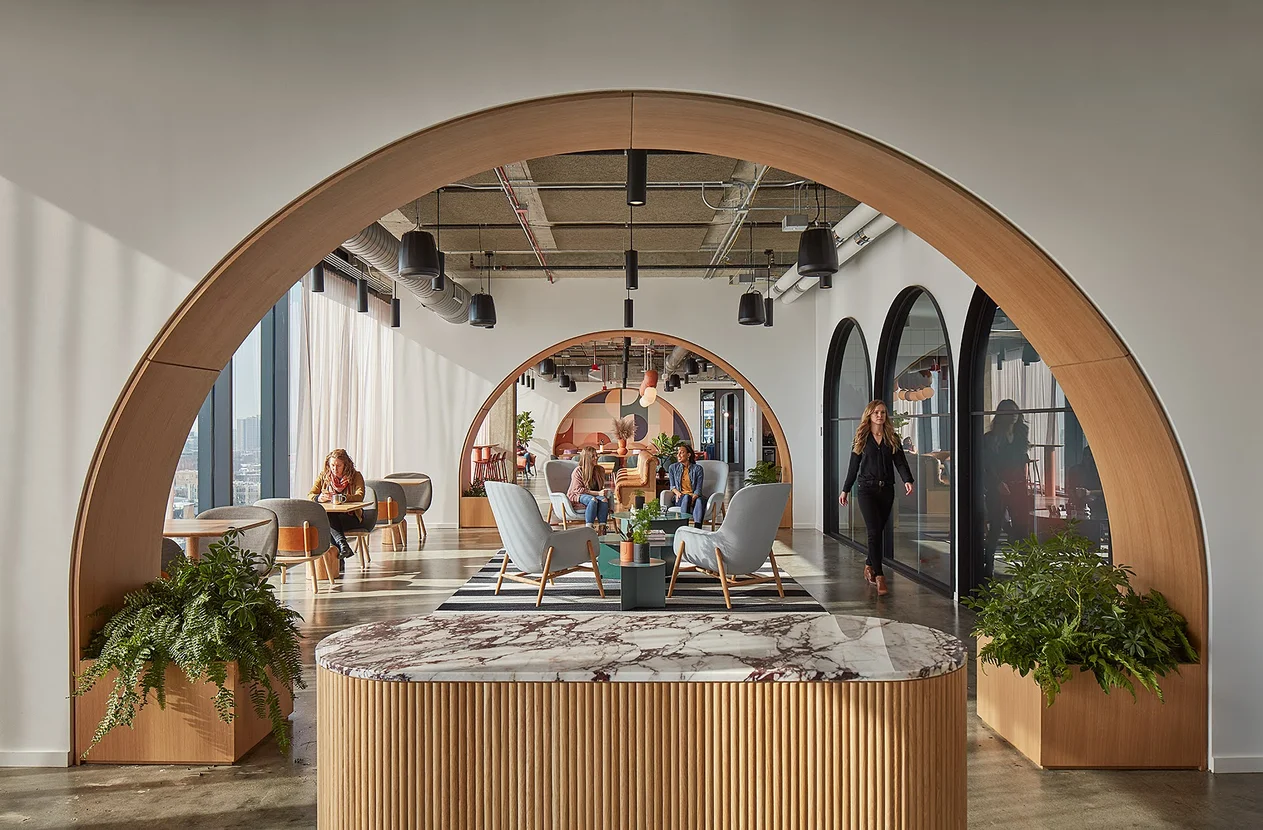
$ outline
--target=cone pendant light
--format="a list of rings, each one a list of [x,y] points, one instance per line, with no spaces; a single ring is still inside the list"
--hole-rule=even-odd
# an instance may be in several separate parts
[[[832,288],[831,276],[838,270],[839,265],[836,247],[832,230],[826,223],[819,222],[819,211],[815,222],[800,235],[797,265],[797,271],[800,276],[815,277],[820,279],[820,289]],[[825,207],[827,211],[827,193]],[[817,197],[820,192],[817,186]]]
[[[417,211],[416,228],[404,234],[400,241],[398,251],[398,269],[400,276],[415,276],[436,277],[441,271],[441,265],[438,254],[438,249],[433,235],[420,229],[419,199],[414,205]]]

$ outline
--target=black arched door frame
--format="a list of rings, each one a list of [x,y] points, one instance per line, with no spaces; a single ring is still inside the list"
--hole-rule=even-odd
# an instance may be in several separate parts
[[[985,350],[998,306],[981,288],[977,287],[971,299],[962,334],[961,355],[957,377],[955,474],[956,478],[956,526],[959,537],[964,540],[963,550],[970,553],[978,549],[984,530],[971,507],[976,472],[975,447],[972,413],[981,407],[981,381],[984,371]],[[981,580],[981,566],[973,555],[956,556],[956,576],[961,596],[967,595]]]
[[[875,392],[890,407],[895,378],[894,356],[897,352],[897,339],[901,337],[907,317],[916,301],[922,296],[927,297],[935,310],[939,324],[944,334],[944,347],[947,353],[947,366],[951,376],[948,387],[958,381],[948,330],[941,309],[934,295],[925,286],[911,285],[902,290],[892,303],[883,326],[874,374]],[[958,485],[957,467],[959,458],[956,412],[946,418],[952,432],[952,495],[949,501],[948,534],[951,563],[949,571],[955,583],[958,558],[956,519],[958,512],[956,502],[961,489]],[[951,596],[954,590],[954,584],[945,584],[891,557],[884,557],[883,562],[902,574],[932,589]],[[954,409],[958,409],[955,401],[950,401]]]
[[[837,398],[839,377],[846,344],[853,332],[858,335],[859,345],[863,352],[866,376],[868,383],[868,398],[872,398],[873,390],[872,362],[863,330],[854,318],[848,317],[839,321],[833,333],[827,355],[825,368],[822,424],[823,450],[826,467],[824,472],[823,505],[824,530],[827,535],[861,549],[865,546],[863,540],[855,540],[835,532],[838,525],[839,507],[837,500],[842,484],[840,469],[839,444],[833,428],[833,422],[837,417]],[[843,444],[848,452],[851,445]]]

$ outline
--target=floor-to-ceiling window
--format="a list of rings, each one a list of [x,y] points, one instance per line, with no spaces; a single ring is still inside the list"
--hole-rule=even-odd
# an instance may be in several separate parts
[[[887,321],[879,361],[882,398],[887,402],[916,484],[910,496],[897,486],[893,526],[893,561],[899,569],[933,585],[950,590],[954,580],[952,511],[953,495],[953,377],[951,356],[946,330],[939,309],[929,293],[917,287],[903,292],[896,300]]]
[[[840,506],[837,500],[848,469],[854,435],[865,407],[872,396],[872,383],[868,351],[860,328],[852,318],[839,322],[834,332],[826,362],[824,400],[825,485],[824,502],[825,528],[830,535],[863,546],[866,542],[866,531],[857,502],[853,500],[845,507]]]
[[[968,589],[993,576],[1004,576],[1006,543],[1034,534],[1041,539],[1071,526],[1097,544],[1103,556],[1110,556],[1110,534],[1105,496],[1089,445],[1076,415],[1053,374],[1018,326],[979,289],[966,326],[966,354],[970,356],[968,396],[969,498],[967,521],[961,522],[969,553],[962,565],[962,587]]]
[[[234,355],[232,362],[232,493],[232,505],[251,505],[261,497],[261,444],[260,435],[262,383],[261,374],[262,353],[260,325],[256,325]]]

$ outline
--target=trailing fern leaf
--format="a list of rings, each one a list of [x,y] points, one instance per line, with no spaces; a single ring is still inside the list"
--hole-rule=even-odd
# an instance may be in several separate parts
[[[161,709],[166,707],[165,677],[168,666],[175,664],[191,683],[206,681],[216,684],[215,708],[222,721],[231,722],[239,702],[226,685],[229,665],[236,662],[241,683],[257,716],[271,720],[273,734],[283,752],[289,748],[288,722],[282,714],[278,687],[292,695],[295,687],[304,688],[297,622],[302,616],[281,604],[272,586],[258,575],[272,569],[273,560],[240,547],[238,531],[232,531],[211,546],[209,553],[196,562],[180,557],[170,567],[170,573],[125,596],[123,606],[92,639],[85,656],[96,660],[77,680],[75,693],[82,696],[111,671],[117,672],[106,712],[96,730],[89,750],[116,726],[132,726],[136,713],[153,695]]]
[[[1051,706],[1062,684],[1070,680],[1074,665],[1082,672],[1091,672],[1104,692],[1121,687],[1135,697],[1137,684],[1163,699],[1158,679],[1184,663],[1197,662],[1198,657],[1187,636],[1186,621],[1156,589],[1141,596],[1129,584],[1134,572],[1128,566],[1112,565],[1100,557],[1093,542],[1075,533],[1073,525],[1041,543],[1034,536],[1010,544],[1006,550],[1007,577],[988,581],[962,602],[978,613],[974,636],[991,638],[978,652],[983,663],[1012,666],[1023,678],[1030,673]]]

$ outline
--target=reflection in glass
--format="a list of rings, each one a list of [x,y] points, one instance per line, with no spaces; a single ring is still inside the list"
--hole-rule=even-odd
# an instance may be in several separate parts
[[[977,470],[972,505],[975,518],[971,552],[975,559],[975,581],[1004,573],[1004,546],[1010,541],[1034,534],[1043,540],[1075,521],[1078,532],[1098,543],[1103,556],[1110,556],[1108,514],[1100,478],[1088,443],[1074,412],[1048,366],[1005,313],[996,308],[982,352],[970,419]]]
[[[864,409],[871,398],[871,378],[867,356],[859,327],[850,323],[841,345],[834,391],[832,422],[827,428],[833,430],[834,459],[836,491],[846,478],[854,436]],[[849,539],[860,545],[866,544],[866,528],[856,499],[852,499],[847,506],[837,506],[837,525],[829,530],[834,534]],[[830,497],[837,498],[836,492]]]
[[[928,294],[920,291],[906,307],[905,319],[888,348],[894,349],[894,358],[889,363],[886,396],[894,425],[900,436],[916,484],[910,496],[896,489],[893,558],[929,579],[950,587],[953,582],[952,551],[952,372],[946,332],[936,306]]]
[[[198,511],[198,489],[199,485],[198,450],[198,420],[195,419],[180,456],[173,481],[170,503],[170,518],[194,518]]]
[[[257,324],[236,352],[232,361],[232,408],[233,418],[232,441],[232,467],[233,505],[251,505],[261,497],[261,393],[262,389],[261,370],[261,324]]]

